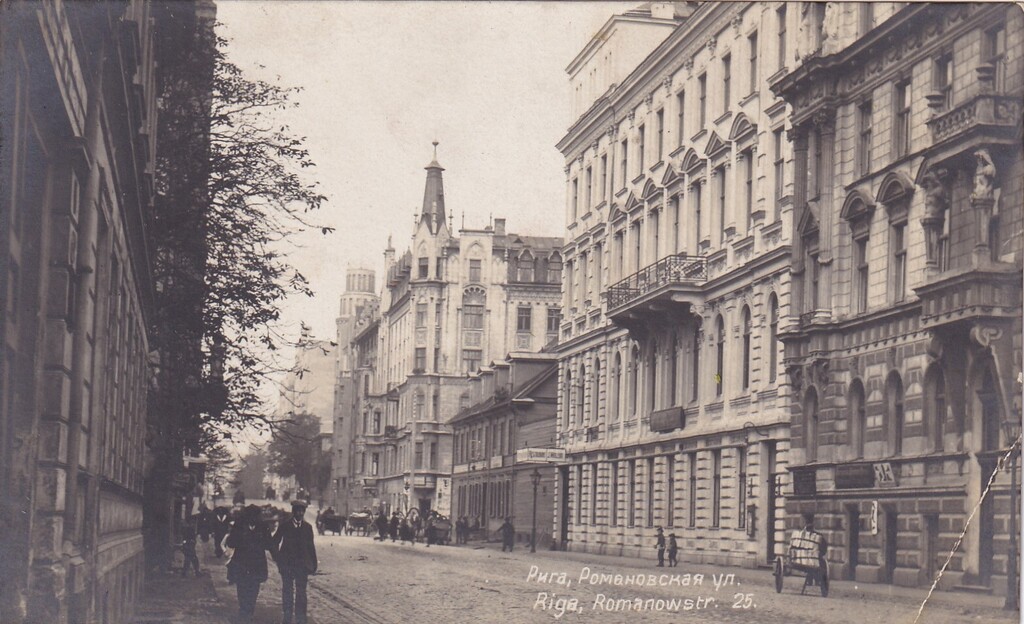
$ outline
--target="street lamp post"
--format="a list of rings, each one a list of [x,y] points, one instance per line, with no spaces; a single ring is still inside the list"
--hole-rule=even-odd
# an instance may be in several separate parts
[[[542,476],[539,469],[535,468],[531,475],[533,490],[533,506],[532,519],[531,542],[531,546],[530,553],[536,553],[536,529],[537,507],[537,492]]]
[[[1017,491],[1017,459],[1021,450],[1018,445],[1021,428],[1021,423],[1016,412],[1008,416],[1003,423],[1006,436],[1010,444],[1010,468],[1011,480],[1010,499],[1009,550],[1007,564],[1007,594],[1003,609],[1010,610],[1019,610],[1020,606],[1019,599],[1018,558],[1017,525],[1017,509],[1019,505]]]

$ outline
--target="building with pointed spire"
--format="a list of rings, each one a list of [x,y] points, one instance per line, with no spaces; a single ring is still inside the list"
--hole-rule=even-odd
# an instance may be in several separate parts
[[[521,235],[505,231],[505,219],[498,218],[483,229],[462,229],[456,234],[448,223],[443,186],[443,168],[438,161],[435,141],[433,158],[428,165],[422,205],[408,250],[397,256],[390,242],[385,252],[385,274],[378,325],[359,336],[378,334],[371,372],[362,365],[352,413],[354,424],[351,479],[362,491],[362,504],[377,509],[406,511],[410,506],[449,513],[451,492],[437,485],[450,475],[453,448],[449,419],[469,403],[468,378],[493,361],[503,360],[510,351],[537,351],[556,337],[560,320],[561,238]],[[360,340],[357,357],[362,358],[369,346]]]

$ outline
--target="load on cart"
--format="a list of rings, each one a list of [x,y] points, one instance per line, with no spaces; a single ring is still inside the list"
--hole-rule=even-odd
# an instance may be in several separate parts
[[[786,555],[777,557],[774,564],[775,587],[777,592],[781,592],[783,583],[783,577],[793,574],[804,574],[804,583],[801,589],[802,595],[808,586],[819,585],[822,597],[827,597],[829,589],[829,574],[827,556],[827,542],[823,535],[814,530],[813,521],[809,520],[804,529],[794,532]]]

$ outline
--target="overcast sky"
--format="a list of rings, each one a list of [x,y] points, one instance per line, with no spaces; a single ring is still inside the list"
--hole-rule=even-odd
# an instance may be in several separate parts
[[[610,16],[640,3],[475,2],[247,2],[220,0],[217,5],[222,34],[230,39],[228,57],[253,75],[304,89],[297,97],[300,107],[288,113],[287,122],[296,133],[304,137],[317,167],[313,173],[329,199],[318,220],[337,229],[333,235],[308,234],[291,256],[292,263],[311,281],[317,297],[286,304],[286,319],[297,333],[299,319],[311,325],[317,338],[332,339],[346,266],[366,266],[377,270],[379,287],[383,251],[390,233],[399,254],[409,246],[414,214],[421,206],[426,165],[432,158],[432,140],[439,140],[438,160],[445,168],[446,206],[456,226],[483,227],[491,217],[507,217],[510,231],[541,235],[563,234],[564,162],[554,146],[569,126],[569,88],[565,67]]]

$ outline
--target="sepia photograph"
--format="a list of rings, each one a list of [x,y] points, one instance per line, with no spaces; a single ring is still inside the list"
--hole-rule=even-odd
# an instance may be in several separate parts
[[[475,624],[479,623],[1006,624],[1021,622],[1022,401],[1024,388],[1024,6],[1013,2],[177,0],[0,0],[0,624]]]

